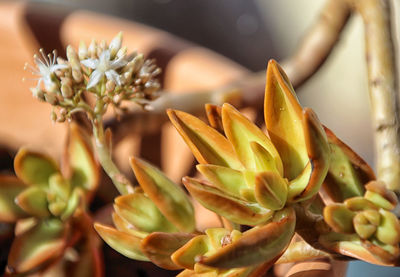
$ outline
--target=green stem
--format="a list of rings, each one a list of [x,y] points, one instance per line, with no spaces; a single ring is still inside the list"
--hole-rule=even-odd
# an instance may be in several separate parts
[[[106,173],[110,178],[121,195],[127,194],[134,193],[134,188],[132,184],[118,168],[115,164],[112,159],[111,153],[111,149],[109,149],[109,143],[107,142],[103,126],[102,115],[101,113],[97,114],[92,122],[93,126],[93,134],[95,138],[95,146],[99,161],[102,167]]]

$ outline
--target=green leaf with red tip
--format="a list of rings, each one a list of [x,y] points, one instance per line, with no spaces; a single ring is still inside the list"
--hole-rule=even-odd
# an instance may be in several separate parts
[[[380,215],[378,211],[374,210],[369,210],[361,212],[358,213],[354,216],[353,221],[354,228],[357,234],[363,239],[367,239],[371,237],[375,232],[376,231],[380,221]],[[372,219],[371,221],[369,220]]]
[[[172,261],[177,265],[183,268],[189,269],[193,270],[196,262],[197,257],[206,254],[212,247],[209,238],[205,235],[198,235],[192,239],[183,246],[173,253],[171,256]]]
[[[21,192],[28,187],[17,178],[13,176],[0,175],[0,222],[14,222],[19,219],[24,218],[29,215],[23,210],[15,203],[15,199]]]
[[[42,268],[58,258],[62,255],[67,243],[67,226],[57,219],[53,218],[39,221],[35,226],[24,232],[16,237],[11,247],[8,259],[8,267],[13,273],[20,274],[28,272],[33,272]]]
[[[137,179],[144,192],[145,192],[158,208],[162,214],[180,230],[184,232],[191,232],[195,230],[194,209],[190,200],[186,193],[177,185],[165,176],[160,170],[146,162],[137,158],[131,158],[131,165]]]
[[[331,151],[331,160],[330,165],[326,179],[324,180],[323,189],[323,193],[335,202],[341,202],[347,198],[364,195],[365,189],[363,185],[376,178],[373,171],[367,163],[348,146],[344,142],[337,138],[332,131],[325,127],[325,131],[327,135],[329,144]]]
[[[84,201],[85,197],[84,196],[84,192],[82,188],[78,187],[76,187],[72,192],[69,198],[66,206],[60,217],[61,219],[65,221],[66,220],[72,216],[80,205]]]
[[[126,221],[130,223],[134,226],[140,231],[151,232],[159,231],[164,232],[177,232],[178,230],[173,224],[168,221],[165,217],[159,210],[149,197],[141,193],[136,193],[132,194],[124,195],[116,198],[114,208],[117,214]]]
[[[326,137],[325,132],[315,113],[311,109],[307,108],[303,110],[303,125],[305,141],[308,155],[312,169],[309,181],[301,193],[295,196],[294,201],[301,201],[309,199],[314,196],[318,192],[327,173],[329,168],[330,156],[330,151],[327,138]]]
[[[17,196],[15,200],[18,206],[22,208],[27,214],[32,215],[36,217],[41,217],[41,218],[50,216],[50,213],[48,207],[47,194],[42,188],[38,187],[29,187],[26,189]]]
[[[112,215],[112,219],[114,224],[117,229],[117,230],[127,233],[136,237],[142,238],[142,239],[146,237],[149,233],[140,231],[136,229],[135,228],[134,226],[119,216],[117,213],[113,212]]]
[[[277,165],[273,156],[260,144],[254,141],[253,141],[249,143],[254,156],[255,166],[256,171],[260,172],[267,171],[273,171],[279,173],[281,176],[282,174],[283,173],[278,170]]]
[[[398,253],[395,251],[391,253],[387,251],[381,247],[366,240],[365,241],[360,239],[357,234],[343,234],[331,232],[320,236],[319,241],[325,248],[343,255],[351,257],[368,262],[374,264],[380,265],[393,266],[394,260],[398,258]]]
[[[302,108],[298,102],[297,98],[288,78],[281,68],[274,60],[270,60],[267,69],[267,80],[265,92],[264,109],[264,114],[267,130],[272,142],[279,153],[283,164],[284,172],[284,176],[290,180],[294,179],[303,171],[309,160],[306,147],[304,132],[302,124]]]
[[[347,208],[348,208],[352,211],[360,211],[369,210],[374,209],[372,210],[377,210],[378,208],[374,203],[363,197],[357,196],[359,197],[354,197],[346,199],[343,203],[345,204]]]
[[[276,214],[276,220],[263,226],[254,228],[246,232],[236,241],[223,247],[210,256],[201,258],[200,263],[207,266],[225,269],[250,266],[265,262],[271,261],[277,259],[285,251],[293,236],[295,227],[295,213],[293,209],[289,208],[286,208]]]
[[[323,213],[324,219],[329,226],[335,231],[341,233],[354,233],[353,220],[355,213],[349,210],[345,205],[341,204],[334,203],[325,207]]]
[[[14,160],[14,167],[16,174],[21,180],[27,184],[32,185],[36,185],[42,187],[47,187],[50,176],[60,171],[59,170],[57,163],[51,158],[47,156],[40,153],[30,151],[22,147],[18,152]]]
[[[240,190],[248,188],[247,185],[246,180],[242,172],[237,170],[226,167],[216,165],[206,164],[198,164],[196,167],[200,173],[206,177],[214,186],[227,193],[236,197],[240,197],[241,195]]]
[[[283,208],[286,203],[288,192],[288,185],[286,180],[281,177],[278,173],[272,172],[263,172],[256,175],[255,190],[255,197],[260,204],[265,207],[271,210],[279,210]]]
[[[178,131],[189,147],[199,163],[208,164],[206,163],[229,167],[235,169],[240,169],[244,167],[237,158],[234,149],[228,140],[216,130],[209,126],[199,119],[191,115],[181,111],[169,110],[167,112],[172,123]]]
[[[86,132],[76,124],[70,124],[69,134],[67,146],[66,151],[66,158],[68,165],[67,165],[71,171],[71,184],[74,186],[79,186],[87,190],[93,190],[97,187],[99,180],[99,167],[94,157],[94,153],[92,149],[90,138]]]
[[[183,183],[193,197],[201,203],[205,207],[210,210],[215,212],[220,215],[235,223],[249,225],[255,225],[267,222],[272,216],[272,211],[264,208],[255,203],[250,204],[244,201],[229,195],[218,189],[207,185],[205,182],[184,176]]]
[[[246,168],[250,170],[256,170],[256,164],[250,142],[256,142],[266,149],[274,159],[276,167],[281,175],[283,174],[282,162],[280,158],[279,154],[270,140],[259,128],[232,106],[226,103],[222,106],[222,119],[224,130],[226,136],[232,144],[239,159]]]
[[[375,205],[379,207],[387,210],[391,210],[395,208],[398,202],[396,194],[392,191],[388,190],[385,186],[383,182],[377,181],[371,181],[365,186],[367,190],[365,193],[364,197],[375,204]]]
[[[150,261],[142,252],[140,248],[141,241],[142,239],[123,232],[117,230],[111,227],[107,226],[97,223],[95,223],[94,227],[102,239],[112,248],[123,255],[129,258],[141,261]]]
[[[381,216],[381,220],[379,225],[377,228],[376,233],[376,237],[382,242],[386,244],[393,245],[397,245],[400,241],[400,223],[395,214],[393,214],[393,213],[380,208],[379,212]]]
[[[154,232],[142,240],[141,247],[142,252],[155,264],[160,267],[170,270],[175,270],[183,268],[175,263],[171,260],[171,255],[196,235],[185,233],[168,233]]]

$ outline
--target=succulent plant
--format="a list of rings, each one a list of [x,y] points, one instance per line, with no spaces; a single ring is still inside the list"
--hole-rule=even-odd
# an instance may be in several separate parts
[[[86,207],[98,185],[99,178],[98,165],[94,158],[89,138],[86,133],[75,124],[71,124],[68,141],[65,153],[65,162],[62,168],[49,156],[23,148],[18,151],[14,161],[15,176],[7,175],[0,175],[0,222],[16,222],[15,238],[10,249],[7,268],[8,274],[25,274],[44,270],[55,263],[67,258],[67,253],[73,251],[74,246],[79,245],[85,249],[87,253],[94,252],[89,257],[94,263],[99,263],[98,250],[98,243],[95,238],[89,238],[93,233],[91,220],[87,213]],[[101,269],[98,264],[89,270],[97,277]],[[81,266],[90,267],[89,260],[85,260],[87,264],[75,265],[77,272]]]

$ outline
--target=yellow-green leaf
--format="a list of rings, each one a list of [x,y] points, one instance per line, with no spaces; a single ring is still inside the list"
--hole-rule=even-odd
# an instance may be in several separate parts
[[[209,186],[205,182],[184,176],[183,183],[193,197],[201,203],[205,207],[210,210],[215,212],[220,215],[235,223],[249,225],[255,225],[267,222],[272,217],[273,211],[266,209],[255,203],[250,204],[245,201],[239,199],[228,195],[219,189]]]
[[[123,255],[131,259],[142,261],[150,261],[142,252],[140,248],[141,241],[142,239],[123,232],[117,230],[111,227],[107,226],[98,223],[94,223],[94,227],[102,239],[112,248]]]
[[[238,159],[232,146],[226,138],[216,130],[209,126],[199,119],[191,115],[181,111],[169,110],[167,112],[172,123],[178,131],[189,147],[199,163],[206,163],[224,166],[236,169],[240,169],[243,167]]]
[[[288,192],[288,185],[286,180],[281,177],[278,173],[272,172],[262,172],[256,175],[255,189],[255,196],[258,202],[265,207],[271,210],[279,210],[283,208],[286,203]]]
[[[229,104],[225,103],[222,107],[222,119],[224,130],[226,136],[232,144],[239,159],[246,168],[250,170],[256,170],[256,163],[250,142],[256,142],[262,146],[274,159],[276,167],[281,175],[283,174],[282,162],[278,153],[274,146],[268,137],[254,124],[233,107]]]
[[[28,187],[17,178],[13,176],[0,175],[0,222],[14,222],[19,219],[24,218],[29,215],[23,210],[15,203],[15,197]]]
[[[15,200],[18,206],[22,208],[26,213],[38,217],[46,217],[50,216],[50,213],[48,207],[47,194],[42,188],[38,187],[29,187],[19,194]]]
[[[279,153],[283,164],[284,172],[284,176],[290,180],[294,179],[302,172],[309,160],[306,147],[303,127],[302,124],[302,108],[298,102],[296,95],[286,75],[276,61],[270,60],[268,64],[267,73],[267,80],[265,92],[264,113],[266,126],[271,140]]]
[[[114,209],[119,216],[137,228],[138,230],[146,232],[153,232],[157,231],[168,232],[177,232],[178,230],[173,224],[169,222],[159,210],[155,204],[151,201],[149,197],[141,193],[135,193],[133,194],[129,194],[117,197],[115,201]]]
[[[130,160],[131,166],[140,185],[144,191],[154,203],[165,217],[183,232],[192,232],[195,228],[194,209],[190,200],[186,193],[177,185],[169,179],[159,170],[145,161],[132,157]]]
[[[60,172],[57,163],[51,158],[43,154],[37,152],[33,152],[28,150],[22,147],[18,152],[14,160],[14,167],[16,175],[25,183],[31,185],[36,185],[42,187],[48,187],[49,177],[55,173]]]
[[[343,233],[354,233],[353,220],[355,213],[351,211],[343,204],[334,203],[325,207],[323,213],[324,219],[329,226],[336,232]]]

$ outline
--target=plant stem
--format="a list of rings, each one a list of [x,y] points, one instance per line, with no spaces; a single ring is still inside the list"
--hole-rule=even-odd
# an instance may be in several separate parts
[[[377,174],[379,180],[384,181],[388,189],[400,194],[400,135],[399,104],[396,75],[394,49],[391,31],[390,12],[389,0],[351,0],[351,2],[363,18],[365,28],[366,50],[366,58],[368,70],[369,87],[369,91],[371,106],[371,112],[375,136],[375,143]]]
[[[127,194],[134,193],[134,188],[130,181],[120,172],[118,168],[112,160],[111,151],[109,147],[109,143],[106,138],[104,130],[102,118],[102,114],[97,114],[95,118],[92,120],[93,130],[93,134],[95,138],[95,146],[99,161],[102,167],[107,174],[110,178],[121,195]]]

